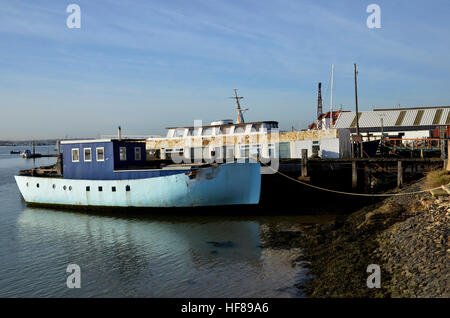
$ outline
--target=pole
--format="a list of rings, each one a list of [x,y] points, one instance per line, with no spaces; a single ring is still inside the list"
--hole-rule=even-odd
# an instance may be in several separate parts
[[[335,65],[333,64],[332,63],[331,80],[331,88],[330,105],[330,119],[329,126],[330,130],[332,128],[333,114],[333,92],[334,74],[334,69]]]
[[[301,152],[301,173],[302,177],[307,177],[308,173],[307,172],[307,166],[308,156],[307,154],[308,150],[306,149],[302,149]]]
[[[362,157],[362,146],[360,138],[359,123],[359,114],[358,105],[357,86],[357,74],[358,74],[357,70],[356,63],[354,63],[354,71],[355,91],[355,98],[356,118],[356,132],[358,139],[357,153],[357,157]]]
[[[244,119],[241,107],[240,106],[239,100],[243,98],[244,97],[239,97],[237,93],[237,89],[234,89],[235,97],[234,97],[236,101],[238,115],[237,122],[238,124],[246,122],[244,120]]]
[[[403,184],[403,170],[402,161],[400,160],[398,160],[398,173],[397,184],[398,188],[401,188]]]
[[[357,177],[357,162],[354,160],[352,160],[352,189],[356,189],[357,187],[358,182]]]

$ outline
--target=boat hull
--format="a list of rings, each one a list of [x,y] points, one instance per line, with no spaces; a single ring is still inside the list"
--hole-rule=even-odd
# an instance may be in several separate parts
[[[208,206],[237,205],[258,204],[260,195],[261,180],[259,163],[227,163],[222,165],[200,169],[192,172],[152,178],[124,180],[83,180],[26,176],[15,176],[16,182],[25,201],[31,204],[40,204],[50,206],[97,207],[185,207]]]

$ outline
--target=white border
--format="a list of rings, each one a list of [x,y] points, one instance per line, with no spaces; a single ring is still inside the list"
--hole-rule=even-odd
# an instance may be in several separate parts
[[[92,148],[88,147],[90,148],[83,148],[83,158],[84,162],[91,162],[92,160]],[[86,160],[86,150],[89,150],[90,152],[90,160]]]
[[[80,152],[79,150],[81,149],[77,148],[73,148],[71,149],[72,151],[72,155],[71,160],[72,158],[72,162],[80,162]],[[78,151],[78,160],[74,160],[74,151]]]
[[[105,154],[104,147],[96,147],[96,161],[101,162],[105,161]],[[103,150],[103,159],[99,160],[98,157],[98,150],[101,149]]]
[[[134,147],[134,160],[137,161],[141,161],[142,159],[142,147]],[[139,149],[139,159],[136,159],[136,153],[137,155],[136,150]]]

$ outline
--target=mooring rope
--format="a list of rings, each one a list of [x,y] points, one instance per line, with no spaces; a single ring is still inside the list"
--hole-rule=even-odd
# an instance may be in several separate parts
[[[444,185],[430,189],[410,192],[404,193],[394,193],[374,194],[370,194],[356,193],[340,191],[321,187],[310,184],[299,180],[289,176],[279,171],[274,169],[266,164],[262,163],[264,166],[268,167],[276,173],[293,181],[301,184],[315,189],[339,194],[356,196],[371,197],[383,197],[398,196],[418,194],[432,191],[440,189],[444,189]],[[446,185],[450,185],[450,182],[449,184]]]

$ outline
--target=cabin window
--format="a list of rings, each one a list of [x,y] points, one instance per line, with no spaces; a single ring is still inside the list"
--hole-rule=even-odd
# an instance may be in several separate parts
[[[203,130],[203,135],[206,136],[211,136],[213,133],[213,128],[209,127],[211,128],[207,128]]]
[[[96,160],[99,161],[104,161],[104,147],[100,147],[96,148]]]
[[[261,152],[261,148],[262,148],[260,144],[253,144],[252,146],[251,144],[251,149],[250,153],[254,156],[260,156]]]
[[[101,192],[102,192],[102,186],[98,186],[98,191]]]
[[[235,135],[236,134],[240,134],[245,133],[245,131],[244,127],[240,126],[236,126],[234,130]]]
[[[179,138],[184,136],[185,129],[176,129],[175,132],[175,137],[178,137]]]
[[[276,151],[275,144],[268,144],[268,154],[269,158],[276,158]]]
[[[85,162],[89,162],[92,161],[91,150],[91,148],[84,148],[84,160]]]
[[[116,192],[116,187],[114,186],[112,186],[112,192]]]
[[[261,130],[262,125],[260,124],[256,124],[252,126],[251,131],[252,132],[260,132]]]
[[[249,156],[249,145],[240,145],[240,156],[246,158]]]
[[[195,128],[193,129],[189,129],[188,134],[190,136],[198,136],[199,134],[200,128]]]
[[[86,186],[86,191],[90,191],[90,186]]]
[[[234,130],[234,126],[230,126],[228,127],[224,127],[223,129],[224,133],[223,134],[227,135],[232,134],[233,130]]]
[[[173,148],[167,148],[169,149],[165,149],[165,155],[167,160],[170,160],[174,158],[182,158],[184,154],[184,149],[182,148],[177,148],[171,149]]]
[[[128,193],[131,189],[130,190],[130,185],[126,185],[126,190]]]
[[[226,154],[225,154],[227,159],[234,159],[234,153],[235,149],[234,146],[226,146]]]
[[[166,137],[169,138],[175,137],[174,136],[175,130],[173,129],[169,129]]]
[[[120,161],[125,161],[127,160],[126,155],[126,147],[120,147]]]
[[[140,161],[141,159],[141,149],[140,147],[136,147],[134,148],[135,152],[135,156],[134,156],[135,161]]]
[[[79,148],[73,148],[72,151],[72,162],[79,162]]]

